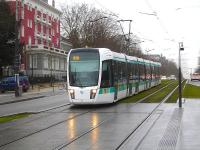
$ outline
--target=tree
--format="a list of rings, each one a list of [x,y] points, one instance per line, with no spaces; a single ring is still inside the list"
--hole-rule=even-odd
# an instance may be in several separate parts
[[[0,67],[4,66],[13,65],[14,59],[14,55],[15,51],[14,47],[15,37],[15,23],[16,23],[15,19],[15,15],[12,13],[11,12],[9,5],[4,1],[6,0],[1,0],[0,3]]]
[[[169,76],[172,75],[176,75],[174,76],[178,77],[178,69],[175,62],[171,61],[167,59],[165,58],[167,57],[161,56],[159,62],[160,60],[162,67],[161,65],[161,69],[160,72],[161,70],[161,75]]]
[[[101,10],[97,9],[93,7],[90,7],[86,4],[75,4],[77,5],[70,6],[68,5],[62,8],[63,15],[62,18],[61,23],[64,34],[71,41],[73,48],[89,46],[90,47],[104,47],[109,48],[115,51],[120,51],[120,48],[122,48],[121,43],[122,45],[122,40],[119,33],[120,33],[120,27],[117,23],[116,19],[114,19],[113,14],[106,14],[105,16],[105,12]]]

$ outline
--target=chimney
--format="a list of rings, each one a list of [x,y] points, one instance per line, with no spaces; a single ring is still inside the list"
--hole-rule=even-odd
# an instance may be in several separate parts
[[[55,0],[52,0],[52,5],[55,9]]]

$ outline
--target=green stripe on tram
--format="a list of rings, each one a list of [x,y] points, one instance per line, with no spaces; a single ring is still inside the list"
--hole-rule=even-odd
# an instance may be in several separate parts
[[[115,92],[115,88],[113,87],[109,87],[111,88],[100,88],[99,93],[100,94],[113,93]]]
[[[110,87],[108,88],[100,88],[99,93],[100,94],[114,93],[115,91],[115,87]],[[154,82],[159,80],[153,80],[155,81],[148,80],[150,81],[142,81],[133,83],[129,83],[129,86],[133,85],[131,86],[133,87],[137,87],[139,84],[139,86],[144,85],[148,83]],[[118,92],[121,91],[126,90],[126,84],[119,84],[118,87]]]

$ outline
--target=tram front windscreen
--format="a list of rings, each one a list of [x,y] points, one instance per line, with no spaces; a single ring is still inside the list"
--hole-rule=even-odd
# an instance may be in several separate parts
[[[69,64],[69,82],[70,86],[81,87],[97,86],[98,84],[99,74],[100,60],[99,51],[97,50],[91,49],[93,50],[87,49],[82,49],[78,50],[75,50],[70,53]]]

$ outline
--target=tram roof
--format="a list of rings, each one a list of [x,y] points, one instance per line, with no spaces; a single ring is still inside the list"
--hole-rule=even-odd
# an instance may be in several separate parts
[[[129,56],[122,53],[118,53],[110,50],[111,49],[105,48],[78,48],[79,50],[84,49],[92,49],[99,50],[99,52],[103,59],[112,59],[123,62],[126,62],[126,58],[128,62],[132,63],[145,64],[155,66],[161,66],[161,63],[157,62],[155,62],[148,60],[140,58],[133,56]]]
[[[134,56],[125,56],[127,57],[127,61],[131,63],[135,63],[136,64],[138,60],[138,58]]]
[[[155,66],[160,66],[162,65],[158,62],[155,62],[148,60],[140,58],[133,56],[129,56],[122,53],[118,53],[110,50],[111,49],[103,48],[99,48],[99,51],[102,56],[103,54],[104,59],[112,59],[123,62],[126,62],[126,58],[128,62],[132,63],[145,64]]]

